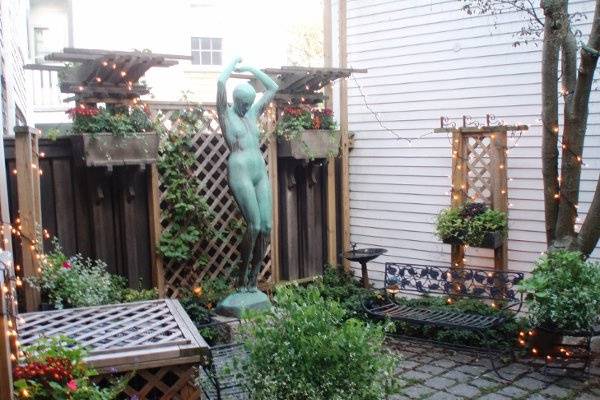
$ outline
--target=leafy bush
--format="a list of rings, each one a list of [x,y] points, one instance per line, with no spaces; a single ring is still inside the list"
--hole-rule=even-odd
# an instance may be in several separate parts
[[[92,306],[116,303],[149,300],[158,298],[158,293],[156,289],[143,289],[140,281],[137,289],[127,288],[127,282],[125,278],[111,274],[107,270],[107,266],[103,261],[86,258],[79,254],[69,257],[65,255],[56,237],[52,242],[53,248],[43,260],[41,274],[37,277],[27,278],[32,285],[40,290],[44,301],[48,302],[55,308],[59,309],[66,308]]]
[[[348,316],[364,317],[363,301],[375,295],[372,289],[363,288],[358,280],[355,279],[353,271],[345,271],[342,266],[326,266],[321,282],[317,281],[322,297],[329,300],[333,300],[339,302],[348,312]]]
[[[124,388],[126,380],[120,380],[115,382],[109,387],[101,389],[90,381],[90,376],[95,375],[95,371],[85,366],[83,359],[88,353],[74,341],[66,337],[59,336],[51,338],[42,338],[32,345],[24,348],[25,363],[13,369],[14,386],[17,399],[50,400],[108,400],[115,399],[120,391]]]
[[[43,298],[51,303],[56,309],[75,307],[90,306],[118,302],[121,297],[122,287],[120,281],[107,272],[107,266],[103,261],[86,258],[79,254],[68,258],[63,252],[56,237],[53,241],[53,249],[42,262],[41,274],[37,277],[28,278],[30,283],[41,290]]]
[[[508,225],[506,214],[500,211],[492,210],[482,203],[466,203],[459,208],[450,208],[441,211],[437,218],[436,229],[436,234],[441,240],[460,243],[465,243],[471,246],[477,247],[483,244],[488,233],[499,232],[504,237],[507,235]]]
[[[279,289],[274,300],[275,306],[270,312],[256,315],[244,326],[245,346],[249,354],[242,367],[251,398],[257,400],[287,399],[336,400],[348,399],[359,400],[379,400],[394,391],[393,376],[396,360],[383,348],[384,330],[382,326],[367,324],[353,318],[348,319],[346,311],[339,303],[323,298],[317,286],[304,289],[287,287]]]
[[[581,253],[573,251],[560,250],[551,252],[539,259],[530,277],[521,282],[519,289],[528,294],[526,299],[529,309],[529,314],[531,322],[534,326],[565,331],[586,331],[598,322],[600,314],[600,267],[599,263],[585,262]]]

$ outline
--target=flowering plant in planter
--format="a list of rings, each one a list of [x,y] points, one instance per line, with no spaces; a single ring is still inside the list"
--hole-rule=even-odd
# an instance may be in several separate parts
[[[124,386],[125,380],[116,381],[111,387],[100,388],[90,381],[90,376],[95,375],[95,371],[89,368],[84,364],[83,359],[87,354],[86,350],[81,347],[72,339],[62,336],[48,338],[42,338],[32,345],[24,348],[25,362],[13,369],[14,386],[17,399],[52,400],[110,400],[115,398]]]
[[[309,159],[329,157],[337,155],[340,138],[340,132],[336,130],[337,125],[333,117],[333,111],[327,108],[321,109],[309,109],[302,107],[295,106],[285,107],[276,127],[276,132],[279,137],[279,155],[283,157],[291,157],[301,159]]]
[[[125,108],[121,108],[110,111],[104,108],[88,107],[77,106],[66,111],[73,121],[72,132],[76,134],[86,134],[93,135],[101,133],[110,133],[119,137],[126,137],[145,132],[149,132],[154,130],[154,125],[142,107]]]
[[[446,243],[457,244],[467,244],[474,247],[497,247],[506,236],[508,227],[507,218],[506,213],[490,209],[485,203],[466,203],[458,208],[449,208],[441,211],[437,218],[436,229],[436,234],[440,239]]]
[[[80,105],[66,111],[73,120],[71,131],[74,135],[75,149],[88,166],[133,165],[145,164],[154,162],[157,158],[159,137],[155,132],[160,127],[150,120],[146,110],[140,107],[114,107],[113,109],[99,108]]]

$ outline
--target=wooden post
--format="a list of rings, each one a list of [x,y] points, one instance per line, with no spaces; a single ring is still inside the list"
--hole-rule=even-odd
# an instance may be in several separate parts
[[[336,187],[335,158],[329,158],[327,163],[326,184],[326,233],[327,253],[326,260],[329,265],[337,265],[337,235],[336,212]],[[331,0],[324,0],[324,18],[323,22],[324,36],[324,67],[329,68],[333,67],[332,56],[332,8]],[[332,108],[333,87],[330,82],[325,89],[326,98],[325,107]]]
[[[451,206],[454,208],[459,207],[463,204],[468,188],[467,168],[466,161],[468,156],[464,142],[464,137],[460,131],[454,131],[452,135],[452,177]],[[451,268],[464,268],[465,249],[463,244],[453,244],[451,247]]]
[[[271,260],[271,279],[274,284],[280,280],[280,256],[279,231],[280,227],[279,220],[279,201],[278,178],[278,170],[277,166],[278,162],[277,151],[277,138],[274,129],[269,129],[272,133],[268,144],[269,160],[269,165],[268,165],[271,184],[273,209],[272,208],[273,220],[271,234],[271,250],[270,254]]]
[[[492,189],[492,208],[496,210],[508,213],[508,189],[507,166],[507,134],[505,130],[498,132],[493,132],[490,136],[491,143],[490,147]],[[495,263],[494,265],[496,270],[508,270],[508,251],[507,238],[504,239],[502,246],[494,250],[495,254]]]
[[[160,211],[160,201],[159,178],[158,170],[156,164],[152,164],[148,172],[148,200],[149,222],[150,234],[151,252],[152,274],[153,286],[157,288],[160,297],[162,298],[166,295],[164,281],[165,278],[162,258],[158,255],[158,248],[162,231]]]
[[[14,292],[14,287],[10,278],[15,276],[12,266],[11,256],[9,252],[2,252],[0,262],[0,399],[13,399],[13,391],[12,368],[13,361],[11,357],[11,351],[16,351],[16,336],[11,336],[11,332],[16,331],[16,321],[14,317],[16,314],[16,308],[12,302],[9,294]]]
[[[342,249],[347,250],[350,246],[350,225],[349,172],[349,148],[348,125],[348,87],[347,78],[340,80],[340,112],[339,119],[341,134],[341,180],[342,202]],[[347,68],[347,8],[346,0],[339,0],[339,60],[340,68]],[[350,264],[348,260],[344,259],[343,263],[346,270],[350,269]]]
[[[42,250],[41,228],[42,224],[41,217],[40,185],[38,151],[38,130],[30,127],[15,127],[15,154],[17,174],[20,228],[22,244],[23,277],[37,276],[40,269],[40,261],[38,257]],[[24,279],[25,307],[26,311],[38,311],[40,302],[40,293]]]

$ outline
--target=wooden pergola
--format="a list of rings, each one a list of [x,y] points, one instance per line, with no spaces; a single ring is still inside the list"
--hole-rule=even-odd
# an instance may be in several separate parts
[[[74,101],[79,104],[99,103],[116,104],[133,102],[141,96],[149,93],[149,88],[144,84],[137,82],[151,67],[169,67],[178,64],[178,60],[190,60],[190,56],[154,53],[147,51],[116,51],[96,49],[64,48],[62,52],[52,53],[44,57],[47,61],[63,63],[62,65],[44,64],[35,64],[25,65],[26,69],[58,71],[63,77],[60,87],[62,93],[71,93],[75,95],[65,98],[65,102]],[[72,67],[64,63],[72,63]]]

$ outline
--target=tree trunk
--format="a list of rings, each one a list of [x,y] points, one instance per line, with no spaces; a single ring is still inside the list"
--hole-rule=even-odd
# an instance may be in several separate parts
[[[557,147],[558,139],[558,70],[560,43],[559,31],[556,27],[556,18],[560,9],[558,2],[547,0],[542,2],[545,17],[544,30],[544,38],[542,54],[542,122],[543,126],[542,153],[542,168],[544,187],[544,200],[547,243],[551,244],[555,238],[556,223],[558,211],[558,202],[555,196],[559,192],[558,171],[558,151]]]
[[[575,149],[581,157],[581,152],[583,148],[583,142],[587,126],[587,122],[589,110],[589,101],[592,88],[594,72],[597,66],[600,46],[600,0],[597,0],[589,39],[587,44],[581,51],[581,60],[574,98],[573,110],[574,118],[579,124],[577,127],[577,132],[580,143],[577,143]],[[593,251],[600,237],[600,177],[591,205],[579,234],[577,242],[581,251],[587,256]],[[577,183],[579,183],[580,176],[581,162],[578,162],[578,168]]]

